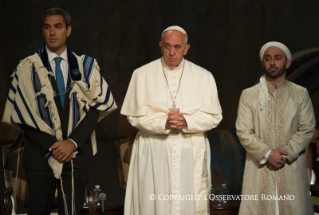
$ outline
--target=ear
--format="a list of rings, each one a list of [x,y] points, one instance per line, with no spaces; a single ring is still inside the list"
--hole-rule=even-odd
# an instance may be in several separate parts
[[[161,49],[163,45],[162,41],[159,41],[159,45]]]
[[[71,33],[72,29],[72,28],[73,27],[69,26],[67,28],[67,36],[68,38]]]
[[[183,55],[186,55],[188,51],[190,48],[190,44],[186,44],[185,49]]]
[[[291,61],[289,60],[287,60],[286,63],[285,68],[288,69],[291,65]]]

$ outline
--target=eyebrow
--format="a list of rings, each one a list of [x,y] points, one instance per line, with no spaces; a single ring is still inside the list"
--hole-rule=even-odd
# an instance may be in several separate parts
[[[284,55],[279,54],[275,54],[274,57],[282,57]],[[263,57],[271,57],[273,55],[268,54]]]
[[[52,25],[48,24],[49,23],[44,23],[44,26],[53,26],[62,25],[62,23],[56,23]]]

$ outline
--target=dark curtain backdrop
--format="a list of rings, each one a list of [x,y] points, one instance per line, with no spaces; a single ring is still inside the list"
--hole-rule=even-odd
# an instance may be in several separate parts
[[[20,60],[37,51],[44,43],[41,30],[42,20],[42,15],[46,9],[53,7],[60,7],[68,11],[71,16],[72,33],[67,42],[68,46],[79,55],[83,54],[94,56],[98,61],[102,74],[110,86],[119,109],[114,112],[97,125],[96,129],[98,141],[99,152],[95,159],[96,166],[92,168],[91,177],[88,188],[92,189],[94,184],[101,184],[103,190],[107,192],[109,204],[123,204],[124,192],[118,186],[113,141],[131,134],[134,130],[119,112],[133,71],[142,65],[161,57],[160,50],[158,44],[162,30],[171,25],[179,25],[187,31],[191,48],[185,58],[211,71],[216,80],[224,118],[218,128],[230,130],[235,120],[239,97],[242,90],[253,85],[262,73],[258,54],[261,47],[264,43],[274,40],[279,41],[287,45],[293,53],[306,49],[319,46],[319,0],[270,0],[266,1],[256,0],[222,0],[192,1],[182,0],[170,1],[148,0],[140,1],[106,0],[87,1],[81,0],[74,1],[10,0],[1,0],[0,5],[0,115],[1,119],[10,84],[10,76]],[[0,127],[0,141],[14,140],[14,130],[1,122]]]

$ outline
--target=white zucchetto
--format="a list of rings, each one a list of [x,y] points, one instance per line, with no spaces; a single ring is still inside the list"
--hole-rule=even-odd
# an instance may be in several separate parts
[[[172,26],[171,26],[165,29],[162,33],[163,33],[170,30],[174,30],[179,31],[185,34],[186,35],[187,35],[186,31],[182,28],[180,26],[174,25]]]

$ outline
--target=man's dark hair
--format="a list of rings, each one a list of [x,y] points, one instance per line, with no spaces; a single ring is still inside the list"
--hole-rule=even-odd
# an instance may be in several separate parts
[[[66,26],[67,29],[71,24],[71,18],[69,14],[64,10],[60,8],[56,7],[53,8],[49,9],[44,13],[42,22],[42,26],[44,26],[45,17],[48,16],[57,15],[61,15],[63,18],[64,22]]]

